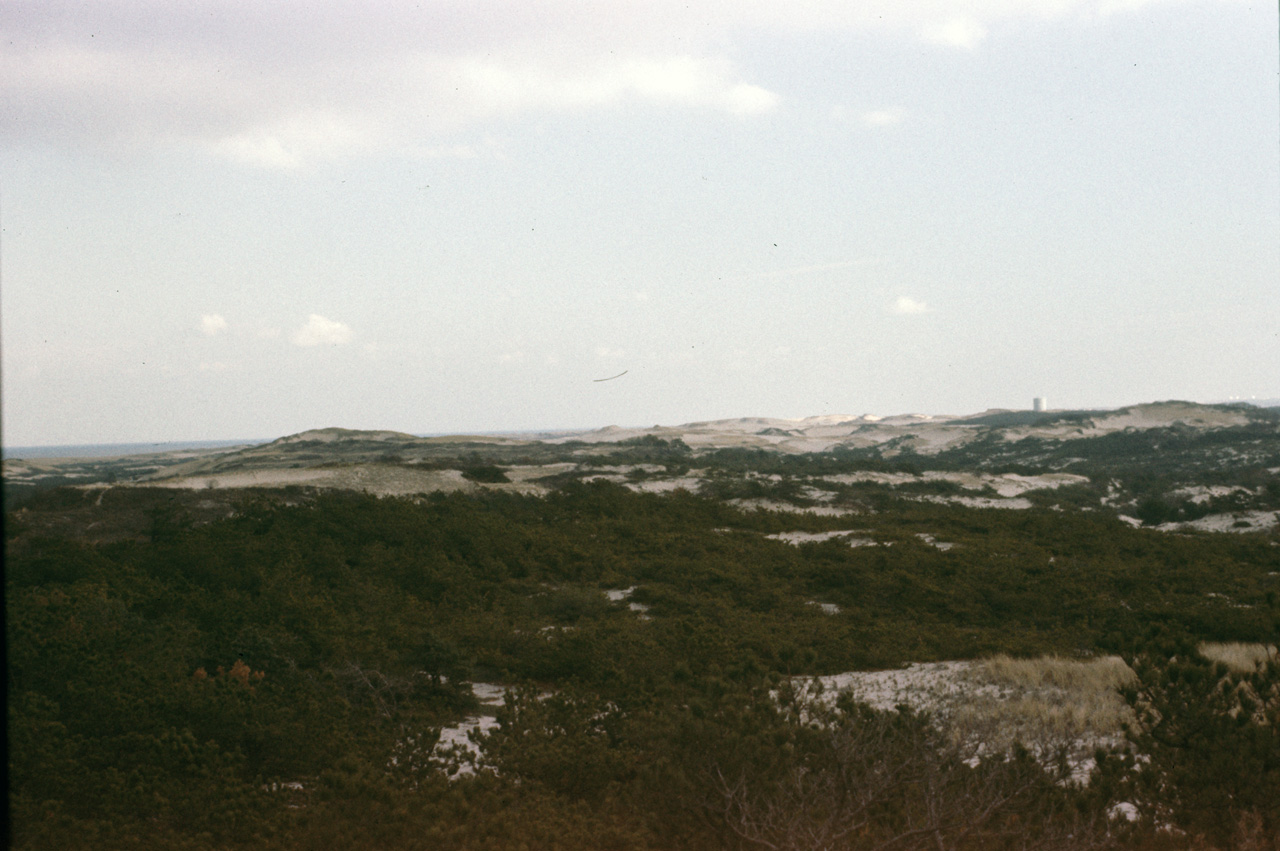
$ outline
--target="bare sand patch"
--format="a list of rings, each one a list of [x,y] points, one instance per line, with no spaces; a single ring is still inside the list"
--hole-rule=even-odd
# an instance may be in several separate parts
[[[945,552],[953,549],[956,545],[951,542],[943,542],[939,541],[933,536],[927,533],[916,533],[916,537],[925,543],[941,551]]]
[[[969,428],[939,425],[916,432],[907,443],[913,451],[925,455],[937,454],[955,446],[968,442],[974,438],[976,431]]]
[[[679,490],[683,490],[696,494],[705,480],[698,476],[686,476],[672,479],[658,479],[635,482],[626,481],[625,486],[634,491],[642,493],[669,493]]]
[[[867,512],[849,508],[823,505],[817,506],[801,506],[776,500],[764,499],[732,499],[727,503],[743,510],[760,510],[791,513],[808,514],[823,516],[845,516],[858,514]]]
[[[629,481],[625,475],[613,473],[593,473],[595,474],[585,475],[580,477],[580,482],[587,483],[598,481],[605,481],[617,484],[623,484]]]
[[[1202,505],[1214,499],[1230,496],[1236,493],[1251,493],[1248,488],[1240,486],[1187,486],[1170,491],[1169,495],[1175,498],[1179,497],[1188,499],[1193,504]]]
[[[554,464],[538,465],[516,465],[502,468],[510,481],[517,483],[522,483],[557,475],[561,475],[577,469],[579,465],[574,462],[563,462]]]
[[[875,546],[880,545],[873,539],[863,537],[855,538],[850,536],[867,534],[867,530],[845,530],[841,531],[807,532],[802,531],[784,532],[765,535],[768,539],[781,541],[796,546],[807,543],[818,543],[834,539],[849,539],[845,542],[852,546]]]
[[[800,492],[800,496],[805,499],[820,502],[830,502],[834,501],[838,494],[832,491],[822,490],[809,485],[801,486]]]
[[[966,507],[983,509],[988,508],[1018,510],[1025,510],[1033,507],[1032,503],[1024,498],[996,498],[959,496],[924,495],[915,498],[921,501],[931,502],[941,504],[950,504],[961,505]]]
[[[429,763],[443,770],[452,777],[474,774],[482,761],[482,752],[478,740],[499,726],[495,713],[504,703],[508,690],[505,686],[488,683],[472,683],[471,688],[480,705],[480,711],[467,717],[457,724],[441,729],[438,741],[428,758]],[[398,754],[392,756],[392,764],[405,757]],[[414,739],[408,738],[408,742],[413,745]]]
[[[871,471],[825,476],[821,478],[825,481],[840,484],[872,483],[893,486],[915,483],[922,480],[918,476],[908,473],[870,472]]]
[[[144,482],[145,486],[186,489],[279,488],[293,485],[362,491],[380,496],[407,496],[421,493],[467,491],[487,489],[533,494],[546,493],[546,488],[529,481],[481,485],[466,479],[459,470],[433,470],[386,464],[358,464],[346,466],[252,470],[220,473],[215,472]]]
[[[1266,531],[1280,525],[1280,511],[1263,511],[1242,511],[1210,515],[1191,521],[1166,523],[1153,527],[1160,531],[1179,531],[1194,530],[1208,532],[1244,533]]]
[[[894,486],[930,482],[948,482],[969,490],[981,491],[990,488],[1002,497],[1017,497],[1029,491],[1047,489],[1054,489],[1068,485],[1089,483],[1088,477],[1074,474],[1052,473],[1027,476],[1015,474],[994,474],[941,471],[927,471],[918,476],[908,473],[861,472],[822,477],[827,481],[843,484],[866,482]]]

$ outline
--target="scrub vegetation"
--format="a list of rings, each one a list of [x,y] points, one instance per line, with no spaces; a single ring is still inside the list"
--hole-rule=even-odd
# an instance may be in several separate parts
[[[1280,673],[1271,657],[1230,648],[1276,642],[1280,553],[1273,533],[1169,535],[1068,506],[1010,511],[927,502],[883,491],[854,522],[865,547],[837,538],[793,545],[770,534],[849,530],[851,517],[741,508],[705,495],[640,493],[619,483],[568,479],[542,497],[486,489],[403,498],[297,488],[264,491],[127,489],[42,491],[6,519],[6,622],[11,836],[14,847],[359,848],[1273,848],[1280,825]],[[795,684],[809,677],[950,659],[979,659],[973,678],[1023,697],[969,717],[964,735],[920,709],[876,710],[851,699],[815,700]],[[480,771],[453,776],[427,755],[440,732],[477,710],[471,682],[503,683],[509,696],[483,741]],[[1072,780],[1071,751],[1084,727],[1116,734],[1088,778]],[[643,444],[649,463],[664,463],[670,447]]]

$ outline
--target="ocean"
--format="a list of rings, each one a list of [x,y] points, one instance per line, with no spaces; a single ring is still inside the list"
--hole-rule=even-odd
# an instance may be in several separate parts
[[[178,442],[96,444],[33,446],[6,446],[0,449],[0,454],[6,459],[56,458],[97,458],[149,454],[194,449],[209,449],[262,444],[270,441],[265,439],[247,440],[194,441]]]

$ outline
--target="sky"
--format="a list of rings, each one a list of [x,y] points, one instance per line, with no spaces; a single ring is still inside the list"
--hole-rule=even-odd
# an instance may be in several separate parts
[[[449,433],[655,425],[747,416],[958,414],[1029,406],[1040,395],[1054,408],[1110,407],[1166,399],[1280,397],[1280,66],[1276,4],[1243,0],[609,0],[282,0],[0,0],[0,340],[5,446],[266,438],[327,426]]]

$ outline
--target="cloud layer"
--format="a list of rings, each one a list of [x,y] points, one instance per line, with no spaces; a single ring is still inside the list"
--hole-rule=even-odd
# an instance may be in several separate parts
[[[293,168],[328,159],[384,151],[432,156],[473,149],[448,138],[490,120],[639,103],[744,116],[767,113],[782,103],[787,93],[734,62],[734,43],[758,33],[887,30],[949,48],[974,49],[998,26],[1021,20],[1096,18],[1170,0],[869,0],[855,4],[784,3],[779,0],[681,2],[625,0],[607,4],[560,0],[534,6],[509,0],[467,3],[390,1],[374,5],[277,3],[218,0],[195,4],[149,0],[105,0],[88,7],[72,0],[10,0],[0,28],[0,133],[91,146],[188,145],[237,161],[273,168]],[[868,117],[870,123],[892,123],[888,113]]]

